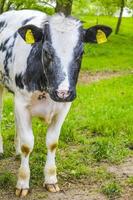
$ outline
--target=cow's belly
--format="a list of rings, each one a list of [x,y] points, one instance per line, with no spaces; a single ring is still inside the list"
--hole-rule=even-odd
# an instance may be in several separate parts
[[[42,92],[44,93],[38,92],[34,92],[31,99],[29,107],[29,110],[31,114],[31,116],[36,116],[44,120],[49,124],[54,116],[57,114],[59,114],[64,108],[65,110],[65,107],[69,104],[71,103],[60,103],[53,101],[50,97],[48,93]]]

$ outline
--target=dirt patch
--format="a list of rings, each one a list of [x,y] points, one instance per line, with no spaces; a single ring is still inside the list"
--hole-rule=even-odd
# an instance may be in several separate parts
[[[113,166],[115,165],[110,166],[107,168],[109,172],[114,173],[118,178],[122,179],[127,178],[131,176],[133,176],[133,158],[128,158],[125,162],[121,164],[116,166],[117,165]]]
[[[131,73],[133,72],[127,72],[129,71],[125,72],[105,72],[107,71],[103,72],[97,72],[93,74],[94,73],[88,72],[82,72],[84,71],[80,72],[78,82],[82,84],[89,84],[94,82],[98,82],[100,80],[113,78],[111,77],[118,77],[124,75],[126,75]]]
[[[40,188],[35,188],[31,190],[29,194],[25,199],[28,200],[64,200],[107,200],[107,198],[103,195],[97,192],[96,193],[96,188],[92,188],[92,186],[84,185],[84,186],[80,184],[77,184],[73,185],[69,185],[69,186],[67,189],[65,186],[61,192],[55,193],[50,193],[45,190],[41,185]],[[0,190],[0,199],[5,200],[9,200],[14,199],[12,200],[17,200],[20,198],[15,197],[14,191],[13,190],[9,190],[5,191],[6,190]]]
[[[119,165],[112,165],[107,167],[107,171],[113,174],[114,174],[117,179],[121,184],[123,188],[123,192],[120,198],[117,199],[120,200],[133,200],[133,185],[131,186],[130,187],[127,183],[127,181],[129,177],[133,177],[133,157],[131,157],[127,159],[126,158],[125,162],[124,162]]]
[[[95,185],[90,185],[88,180],[79,180],[79,182],[77,181],[72,181],[71,183],[67,181],[60,181],[63,183],[59,186],[61,186],[61,191],[58,193],[51,193],[47,192],[45,188],[42,187],[42,185],[35,187],[35,185],[32,189],[31,187],[29,195],[24,199],[29,200],[74,200],[107,200],[107,199],[104,195],[100,193],[98,186],[94,184]],[[6,171],[10,172],[15,178],[17,176],[17,172],[20,164],[20,161],[17,160],[16,161],[14,157],[10,158],[8,158],[1,160],[0,161],[0,174],[4,173]],[[11,199],[15,200],[20,199],[15,196],[15,185],[10,185],[12,186],[6,189],[0,188],[0,199],[5,200],[11,200]]]
[[[42,185],[35,187],[31,188],[29,195],[24,199],[29,200],[79,200],[108,200],[108,198],[102,194],[100,192],[100,187],[101,186],[96,183],[90,185],[89,180],[88,182],[86,178],[85,180],[73,181],[70,182],[62,181],[61,188],[61,192],[57,193],[51,193],[47,192],[45,188],[42,187]],[[115,175],[115,176],[119,181],[123,187],[124,188],[123,193],[120,198],[116,198],[116,200],[133,200],[133,188],[125,184],[125,180],[126,181],[128,177],[133,176],[133,158],[128,158],[125,162],[120,164],[121,165],[109,165],[105,163],[101,163],[101,167],[102,166],[106,167],[107,171]],[[16,178],[17,171],[19,167],[19,161],[14,159],[15,158],[7,158],[9,159],[0,160],[0,169],[1,173],[6,170],[10,171]],[[5,200],[9,200],[11,199],[16,200],[20,199],[15,196],[15,186],[11,186],[11,187],[5,190],[5,189],[0,188],[0,199]]]
[[[0,172],[3,171],[9,171],[9,169],[12,174],[16,174],[17,170],[18,169],[20,165],[20,161],[14,157],[10,157],[12,158],[1,159],[0,162]]]

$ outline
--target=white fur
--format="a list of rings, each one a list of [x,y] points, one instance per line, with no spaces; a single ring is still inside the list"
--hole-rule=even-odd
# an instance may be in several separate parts
[[[49,175],[48,173],[48,169],[53,168],[57,169],[56,168],[55,159],[55,155],[56,151],[51,152],[50,148],[50,144],[51,145],[55,143],[58,143],[58,141],[60,133],[61,128],[67,114],[70,108],[71,104],[72,103],[67,103],[65,104],[64,105],[62,111],[60,111],[56,114],[56,118],[54,114],[54,116],[48,129],[46,139],[46,145],[48,149],[48,151],[46,163],[44,170],[45,178],[45,183],[54,184],[52,183],[57,183],[57,179],[56,174],[52,175]],[[61,109],[62,105],[61,106],[57,105],[58,109]]]
[[[26,145],[29,149],[31,153],[32,150],[34,145],[34,137],[32,132],[31,117],[27,107],[28,106],[28,102],[24,100],[23,96],[20,94],[19,93],[19,97],[18,94],[15,97],[15,112],[16,120],[17,132],[17,136],[20,137],[20,147],[22,147],[22,145]],[[22,169],[27,175],[28,176],[24,179],[20,176],[18,174],[18,179],[16,187],[19,189],[24,189],[29,188],[30,171],[29,166],[29,155],[25,156],[24,153],[21,153],[21,165],[19,170],[19,174]]]

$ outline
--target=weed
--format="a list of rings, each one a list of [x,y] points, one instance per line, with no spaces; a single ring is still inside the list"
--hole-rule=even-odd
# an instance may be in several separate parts
[[[9,172],[6,171],[1,174],[0,175],[0,188],[2,189],[6,189],[11,186],[14,185],[15,179],[14,181],[14,176]]]
[[[106,183],[104,186],[102,186],[101,190],[104,194],[108,196],[109,199],[113,199],[113,200],[120,196],[120,195],[122,191],[121,187],[117,182],[113,181],[113,182]]]

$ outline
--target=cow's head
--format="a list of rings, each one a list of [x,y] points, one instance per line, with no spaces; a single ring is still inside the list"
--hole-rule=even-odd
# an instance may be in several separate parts
[[[43,28],[40,28],[33,25],[28,25],[21,27],[18,31],[24,40],[28,40],[26,42],[32,44],[36,42],[42,42],[42,62],[44,71],[47,81],[47,89],[50,96],[54,101],[62,102],[66,102],[74,100],[76,96],[76,85],[81,64],[83,52],[83,42],[96,42],[96,38],[97,30],[100,29],[108,36],[109,31],[110,31],[109,27],[101,26],[98,28],[95,26],[88,29],[83,29],[80,21],[75,19],[71,17],[66,17],[63,15],[58,14],[50,17],[48,21],[44,23]]]

